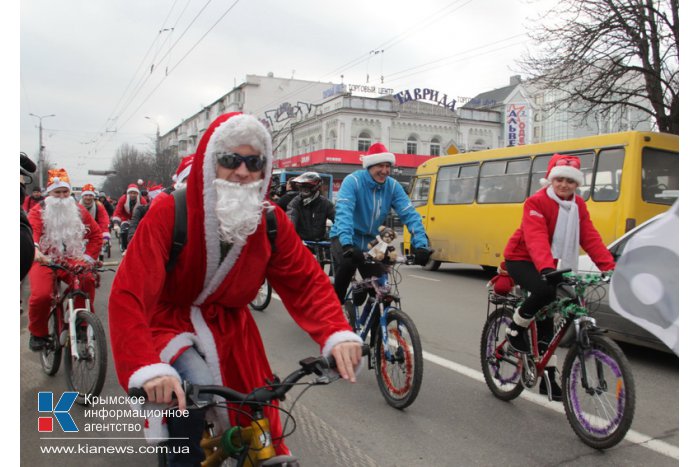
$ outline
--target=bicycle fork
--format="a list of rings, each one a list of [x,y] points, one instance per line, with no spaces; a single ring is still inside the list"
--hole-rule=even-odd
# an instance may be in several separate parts
[[[585,316],[577,319],[574,321],[576,333],[577,359],[578,357],[581,367],[581,383],[587,394],[591,395],[600,394],[607,391],[608,385],[604,373],[603,364],[599,359],[595,359],[597,381],[597,385],[593,388],[589,382],[588,373],[585,363],[585,351],[590,348],[589,332],[596,332],[597,328],[595,319],[589,316]],[[588,323],[582,327],[581,323]]]
[[[85,298],[85,308],[75,308],[73,298],[68,298],[68,309],[64,311],[64,320],[68,325],[68,331],[64,328],[59,341],[61,346],[65,346],[68,339],[70,342],[71,355],[76,359],[80,358],[77,342],[77,333],[76,320],[78,312],[83,310],[89,313],[91,312],[89,299]],[[87,339],[88,346],[93,340],[93,329],[86,325]]]

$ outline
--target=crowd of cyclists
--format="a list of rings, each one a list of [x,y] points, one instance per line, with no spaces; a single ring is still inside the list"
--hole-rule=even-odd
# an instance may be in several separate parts
[[[196,384],[224,384],[244,393],[266,384],[272,374],[259,333],[247,306],[264,279],[268,280],[297,324],[319,345],[322,355],[334,355],[341,376],[352,383],[361,358],[361,341],[348,324],[340,305],[357,270],[363,278],[379,274],[381,265],[365,263],[365,255],[392,209],[408,229],[417,265],[428,264],[432,251],[421,219],[402,186],[389,175],[397,159],[382,143],[374,143],[361,158],[362,167],[344,178],[334,204],[321,193],[321,175],[309,171],[288,182],[286,192],[269,196],[272,173],[272,145],[269,131],[253,116],[233,112],[216,118],[201,138],[195,153],[183,159],[168,187],[131,183],[116,202],[91,184],[84,185],[78,200],[72,198],[69,175],[62,169],[49,170],[46,189],[35,188],[21,203],[32,230],[34,264],[29,271],[29,348],[39,352],[45,343],[52,271],[40,266],[52,260],[94,263],[102,246],[115,232],[123,255],[110,292],[108,307],[112,354],[119,383],[124,388],[143,387],[150,402],[186,406],[181,382],[186,379]],[[584,202],[574,192],[582,177],[577,157],[554,155],[543,188],[525,202],[522,225],[506,247],[505,264],[517,284],[533,292],[510,326],[511,345],[518,352],[528,352],[523,333],[536,311],[553,299],[554,289],[543,276],[557,267],[557,259],[575,262],[574,253],[581,244],[603,271],[615,266],[591,223]],[[203,456],[198,443],[205,414],[193,411],[188,419],[149,420],[144,431],[147,438],[170,437],[189,448],[189,453],[172,454],[171,465],[191,465]],[[331,284],[302,240],[329,240],[336,278]],[[265,408],[278,454],[286,454],[278,412],[271,407]],[[187,233],[173,258],[175,231],[181,226]],[[211,422],[226,428],[232,421],[217,413]],[[270,218],[263,213],[274,213],[274,237],[269,236]],[[542,336],[551,335],[551,323],[542,323]],[[175,194],[184,187],[184,203],[178,204]],[[247,349],[245,362],[236,355],[239,348]],[[86,290],[94,304],[94,288]],[[23,198],[27,180],[20,181]],[[555,386],[554,371],[549,376]]]

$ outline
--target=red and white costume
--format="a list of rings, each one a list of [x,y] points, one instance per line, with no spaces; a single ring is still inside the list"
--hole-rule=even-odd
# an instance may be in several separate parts
[[[272,374],[256,324],[248,308],[264,279],[268,279],[292,317],[319,345],[326,356],[336,343],[349,340],[360,342],[347,323],[329,280],[307,248],[303,246],[287,216],[281,209],[274,207],[277,223],[276,251],[272,253],[264,214],[256,231],[242,244],[234,244],[223,259],[218,234],[218,220],[215,213],[216,193],[213,183],[215,177],[215,158],[208,143],[215,129],[236,121],[238,114],[225,114],[216,119],[205,132],[199,144],[187,183],[188,230],[186,243],[173,270],[166,274],[165,267],[171,249],[175,207],[173,197],[161,195],[143,220],[115,277],[109,302],[109,322],[112,350],[119,382],[124,388],[139,387],[152,378],[165,375],[179,376],[170,363],[192,345],[203,354],[216,382],[243,392],[262,386]],[[263,187],[266,193],[271,177],[271,142],[266,132],[265,148],[260,155],[267,157]],[[273,439],[282,436],[278,411],[266,408],[264,413],[270,419]],[[146,436],[165,436],[166,425],[159,420],[149,420],[145,432]],[[216,413],[213,422],[221,428],[228,427],[235,416],[224,410]],[[282,442],[275,446],[279,454],[289,452]],[[246,138],[246,124],[242,124],[242,139]]]
[[[130,184],[127,189],[127,193],[121,196],[118,201],[112,220],[113,221],[123,222],[131,220],[133,214],[135,209],[139,204],[143,205],[147,204],[147,200],[139,194],[140,192],[136,184]],[[136,202],[132,204],[129,197],[129,192],[137,192],[137,197]]]
[[[78,204],[82,205],[95,220],[100,227],[102,232],[102,236],[104,240],[109,239],[111,236],[109,229],[110,225],[110,218],[103,204],[96,199],[96,193],[93,186],[91,184],[87,184],[82,187],[81,198]],[[95,199],[90,207],[86,206],[82,197],[87,195],[92,195]]]
[[[504,250],[505,259],[511,261],[529,261],[534,263],[538,272],[548,268],[557,269],[557,262],[550,250],[559,212],[559,205],[547,195],[545,187],[525,200],[521,225],[510,238]],[[615,268],[614,260],[602,241],[590,218],[585,202],[581,196],[574,195],[575,201],[578,208],[580,236],[580,245],[589,255],[602,272]]]
[[[29,300],[28,329],[33,336],[48,336],[48,316],[51,305],[53,286],[53,271],[47,267],[35,262],[29,272],[29,278],[31,286],[31,291]],[[97,259],[102,245],[102,232],[100,227],[82,205],[78,204],[82,221],[86,228],[84,237],[87,242],[85,249],[86,260],[93,261]],[[33,231],[34,244],[39,245],[44,229],[42,216],[43,206],[39,203],[28,214],[28,218]],[[94,303],[95,282],[86,277],[82,285],[84,292],[88,293],[91,303]],[[70,275],[64,271],[58,270],[56,275],[66,283]],[[82,307],[84,302],[82,298],[76,297],[76,307]],[[47,255],[47,250],[41,252]]]

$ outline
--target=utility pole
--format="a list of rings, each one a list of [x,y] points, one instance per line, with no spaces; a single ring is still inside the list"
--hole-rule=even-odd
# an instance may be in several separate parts
[[[44,181],[44,156],[43,133],[43,118],[54,117],[56,116],[53,114],[43,116],[39,116],[31,113],[29,115],[39,119],[39,155],[38,160],[39,182],[40,187],[42,190],[45,188]]]
[[[159,130],[159,124],[157,120],[148,116],[145,116],[145,120],[146,119],[150,120],[155,123],[157,128],[156,132],[155,147],[155,151],[154,156],[156,157],[158,156],[159,142],[160,133]]]

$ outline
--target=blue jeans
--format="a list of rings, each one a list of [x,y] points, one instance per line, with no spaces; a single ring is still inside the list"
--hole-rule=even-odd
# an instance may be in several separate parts
[[[167,442],[171,452],[168,455],[168,462],[170,466],[192,466],[199,465],[204,459],[204,453],[199,444],[204,430],[206,409],[189,410],[189,417],[167,418],[167,424],[170,438],[185,438],[183,439],[172,439]],[[183,379],[198,385],[214,385],[214,379],[209,368],[202,355],[195,348],[191,347],[179,356],[172,365]],[[203,394],[200,399],[211,400],[212,396]]]

